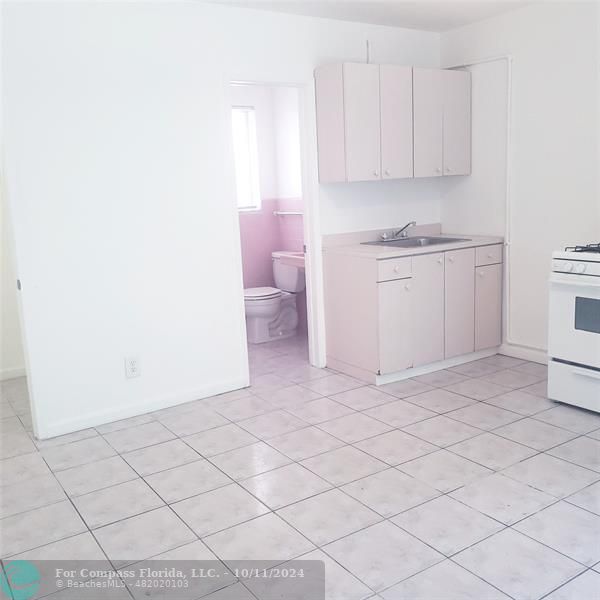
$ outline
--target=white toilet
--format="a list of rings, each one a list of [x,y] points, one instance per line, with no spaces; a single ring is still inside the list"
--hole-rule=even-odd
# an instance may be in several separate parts
[[[276,288],[268,287],[248,288],[244,290],[244,295],[248,342],[256,344],[285,338],[295,335],[298,323],[298,316],[296,302],[296,294],[305,290],[305,275],[304,268],[296,265],[303,264],[303,255],[299,253],[285,252],[272,252],[273,272]],[[298,261],[301,255],[302,261]]]

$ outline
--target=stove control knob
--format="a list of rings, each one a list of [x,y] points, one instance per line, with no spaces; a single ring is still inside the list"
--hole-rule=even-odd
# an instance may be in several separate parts
[[[586,270],[586,265],[583,263],[581,263],[577,265],[576,269],[577,273],[583,274]]]
[[[572,272],[573,270],[573,264],[569,262],[565,262],[563,265],[563,270],[567,272]]]

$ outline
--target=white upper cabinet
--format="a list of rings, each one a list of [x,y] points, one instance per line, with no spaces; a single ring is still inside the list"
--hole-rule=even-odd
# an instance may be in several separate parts
[[[343,94],[344,106],[346,177],[347,181],[362,181],[381,179],[380,101],[379,84],[379,66],[371,64],[351,63],[344,63],[343,68]]]
[[[392,65],[379,65],[359,63],[324,65],[315,70],[319,172],[320,183],[413,177],[412,154],[412,68]]]
[[[413,177],[413,128],[412,115],[413,109],[412,86],[412,68],[393,65],[380,65],[380,111],[381,133],[381,160],[382,178],[408,178]]]
[[[443,111],[443,163],[444,175],[465,175],[471,173],[471,77],[468,71],[460,71],[447,70],[441,71],[442,75],[443,100],[444,104]]]
[[[414,177],[434,177],[443,175],[443,116],[442,81],[440,70],[413,68],[414,125]]]
[[[413,68],[414,117],[414,177],[434,177],[444,175],[465,175],[471,173],[471,73],[464,71],[425,69]]]

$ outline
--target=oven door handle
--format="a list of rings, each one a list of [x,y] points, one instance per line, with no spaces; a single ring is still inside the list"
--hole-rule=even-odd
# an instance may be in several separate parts
[[[575,367],[572,371],[573,374],[590,378],[600,380],[600,371],[598,372],[591,370],[580,368]]]
[[[598,284],[590,282],[564,281],[566,280],[551,280],[550,284],[554,285],[573,286],[577,287],[594,288],[600,288],[600,283]]]

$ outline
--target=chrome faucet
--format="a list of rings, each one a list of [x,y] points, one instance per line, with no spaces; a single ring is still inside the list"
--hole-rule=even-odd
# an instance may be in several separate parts
[[[404,226],[400,229],[392,233],[391,238],[386,232],[379,237],[384,241],[389,239],[391,240],[399,238],[406,238],[408,234],[407,233],[407,229],[412,226],[416,226],[416,221],[411,221]]]

